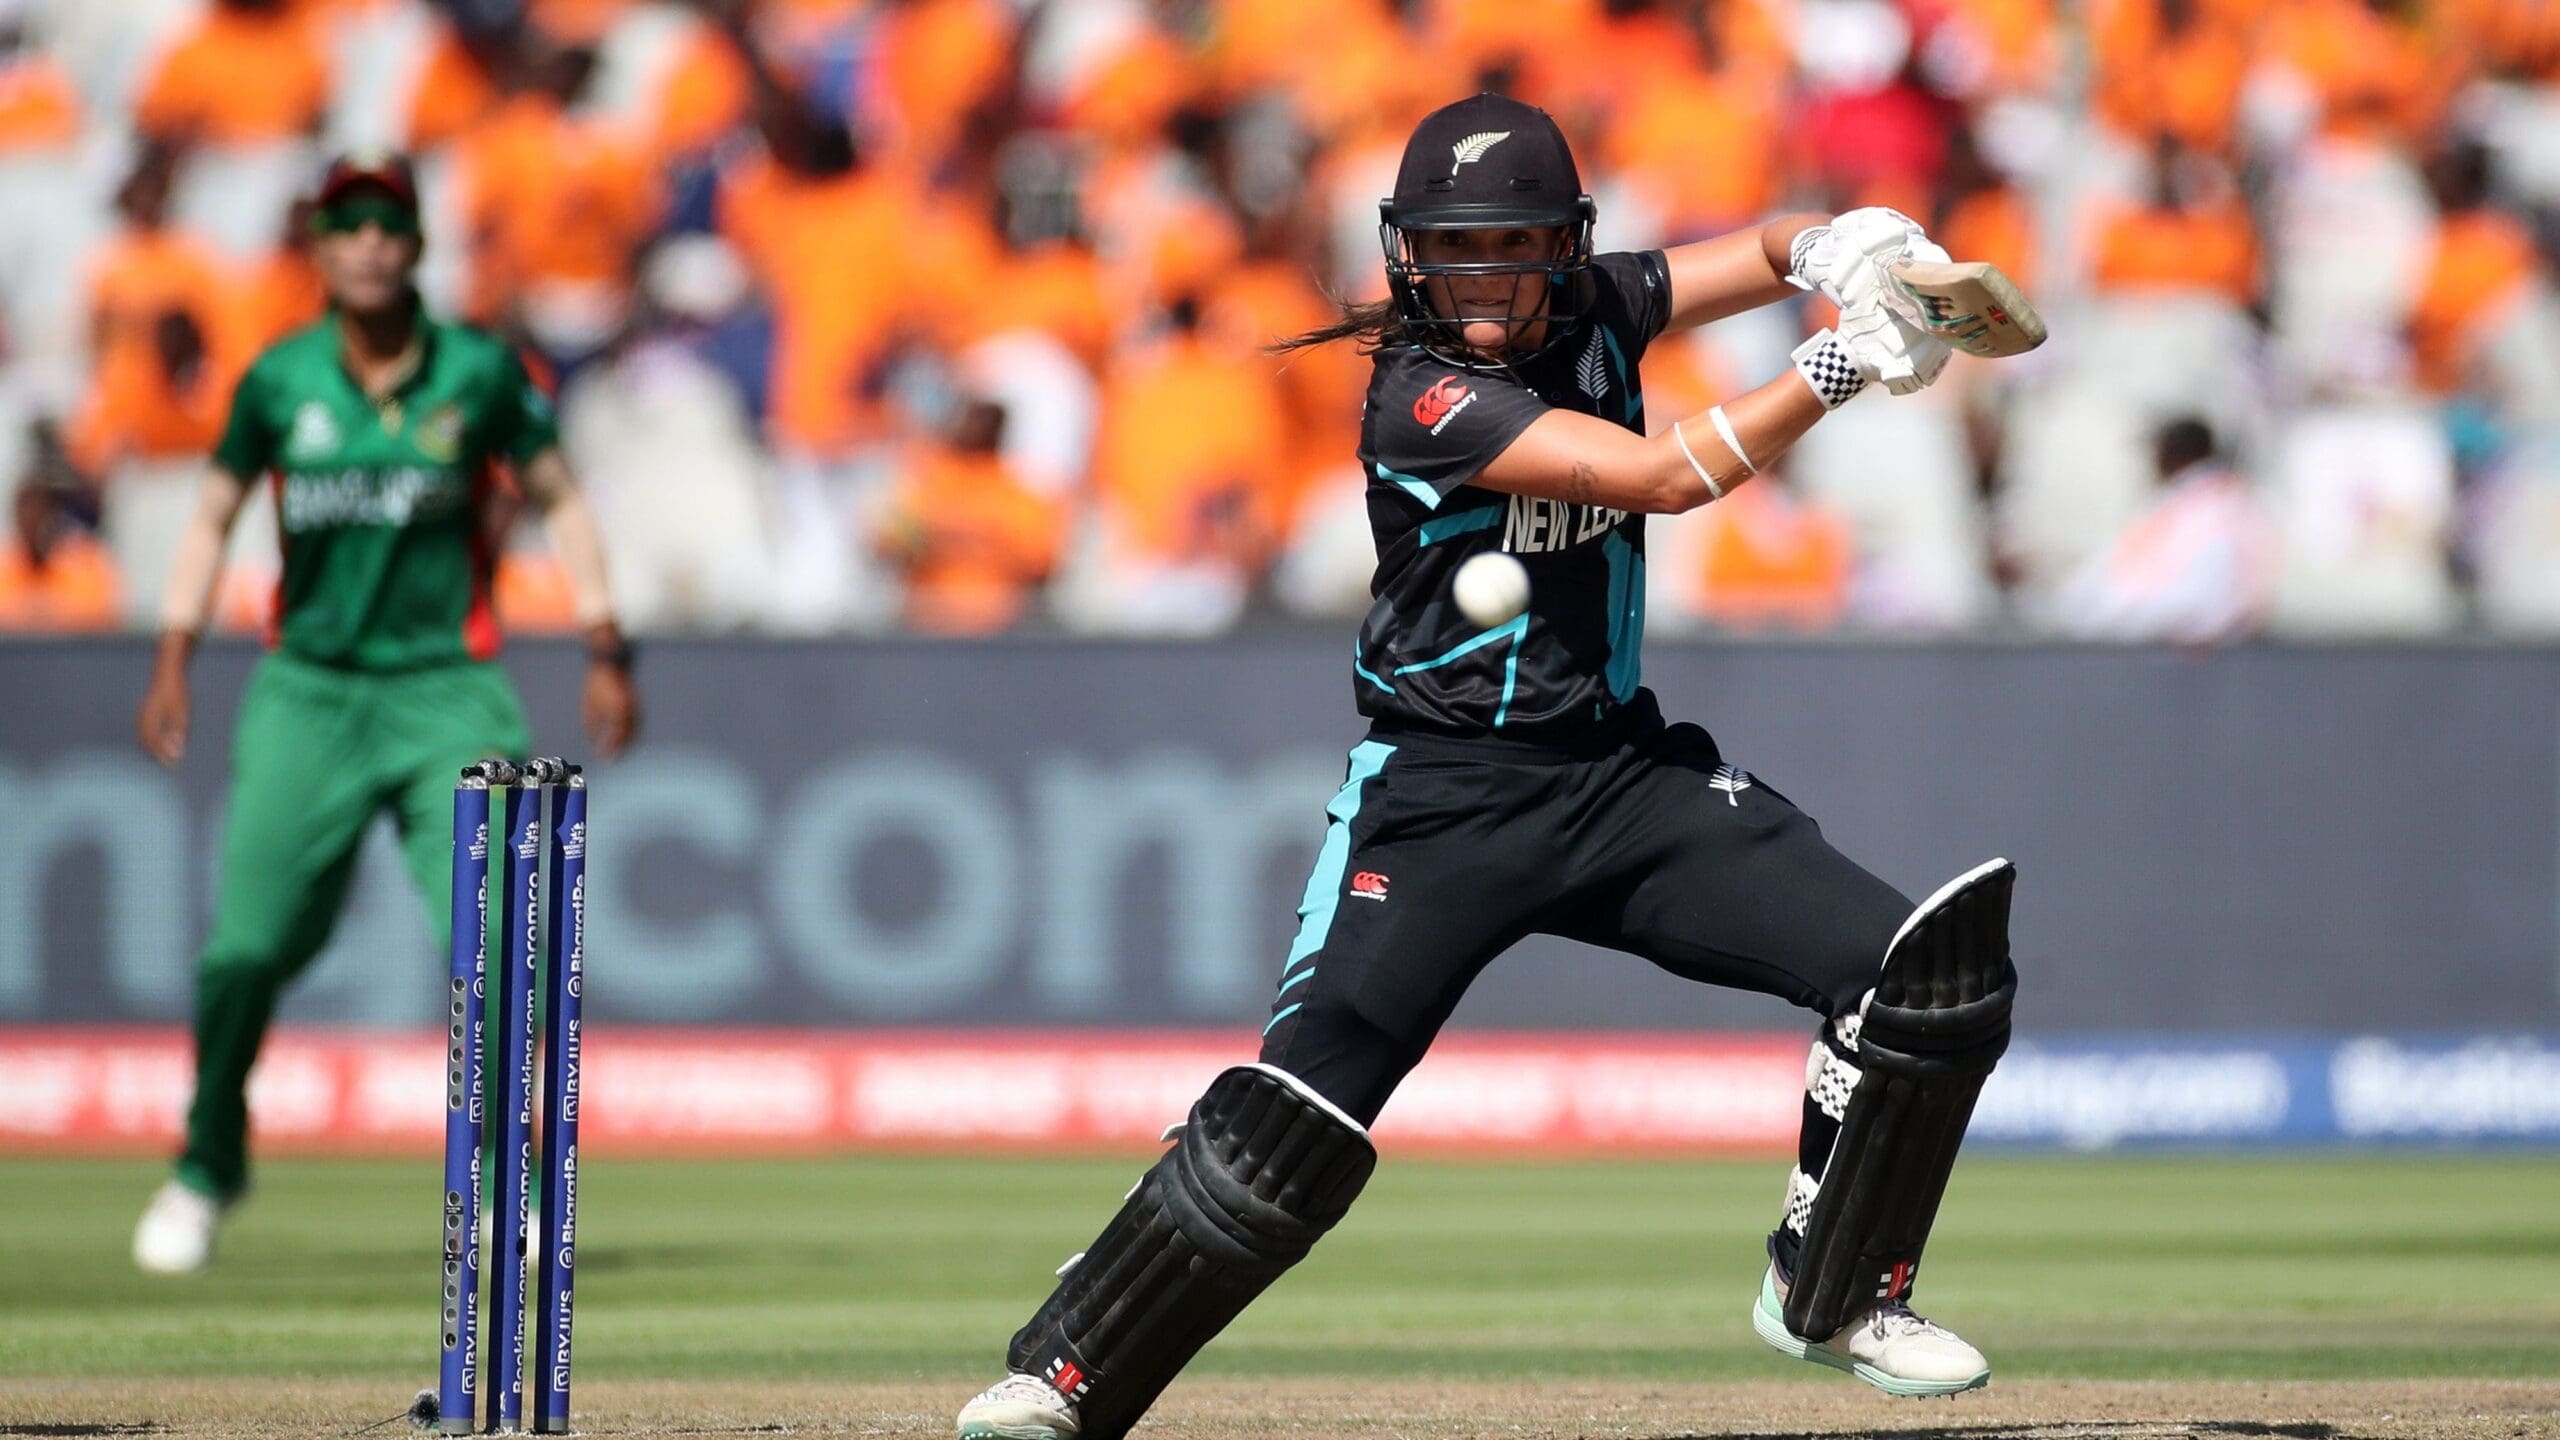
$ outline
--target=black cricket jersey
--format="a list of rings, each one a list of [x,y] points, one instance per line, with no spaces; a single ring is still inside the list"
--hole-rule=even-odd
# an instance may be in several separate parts
[[[1490,491],[1469,483],[1536,418],[1553,408],[1570,409],[1644,433],[1639,361],[1667,320],[1668,277],[1660,250],[1595,256],[1592,301],[1567,335],[1509,371],[1459,368],[1413,345],[1379,350],[1364,407],[1359,458],[1368,479],[1367,507],[1379,561],[1353,658],[1358,709],[1375,722],[1439,732],[1551,740],[1594,726],[1637,696],[1645,600],[1644,517],[1637,513]],[[1487,549],[1509,552],[1525,566],[1532,586],[1528,612],[1490,631],[1466,619],[1450,590],[1461,562]]]

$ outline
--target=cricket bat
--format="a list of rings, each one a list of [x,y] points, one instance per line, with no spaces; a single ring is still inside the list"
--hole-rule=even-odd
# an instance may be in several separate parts
[[[1885,302],[1905,321],[1926,330],[1955,349],[1980,357],[2005,357],[2032,351],[2046,339],[2047,328],[2031,301],[2009,277],[1989,262],[1930,262],[1906,258],[1895,259],[1886,268]]]

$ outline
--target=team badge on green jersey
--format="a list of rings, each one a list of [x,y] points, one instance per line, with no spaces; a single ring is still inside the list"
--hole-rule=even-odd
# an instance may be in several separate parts
[[[333,455],[341,445],[342,435],[334,417],[325,403],[318,400],[307,400],[296,409],[290,431],[282,447],[284,458],[290,462],[311,462]]]
[[[451,464],[458,458],[464,436],[465,418],[459,406],[448,404],[431,412],[416,424],[411,441],[422,457],[435,464]]]

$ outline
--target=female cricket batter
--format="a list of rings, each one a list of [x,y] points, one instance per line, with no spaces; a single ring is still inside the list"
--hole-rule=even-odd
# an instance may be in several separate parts
[[[184,1151],[135,1231],[134,1260],[147,1271],[192,1272],[209,1263],[217,1220],[247,1187],[245,1084],[282,988],[321,951],[343,902],[365,828],[382,809],[395,815],[407,864],[437,926],[445,925],[452,789],[460,767],[485,756],[526,754],[528,731],[515,691],[494,660],[500,641],[491,607],[493,466],[508,464],[545,521],[570,577],[590,652],[583,707],[592,744],[608,757],[627,744],[639,718],[626,645],[613,618],[598,527],[559,450],[552,408],[504,341],[426,314],[411,281],[423,246],[415,181],[404,159],[368,153],[335,161],[319,187],[315,253],[331,302],[329,315],[264,351],[240,382],[193,521],[173,560],[157,662],[138,720],[143,748],[170,766],[182,756],[191,707],[185,670],[211,602],[225,540],[252,483],[272,472],[282,541],[282,570],[268,652],[255,669],[240,712],[213,930],[200,957],[195,1018],[197,1074]]]
[[[1824,1017],[1810,1058],[1802,1138],[1752,1322],[1767,1343],[1899,1395],[1952,1394],[1987,1382],[1983,1355],[1905,1301],[1977,1089],[2006,1044],[2014,981],[2004,933],[2012,868],[1994,860],[1917,907],[1828,845],[1815,823],[1764,782],[1728,764],[1704,729],[1666,723],[1637,676],[1644,598],[1643,515],[1691,510],[1729,492],[1869,383],[1907,394],[1934,380],[1947,349],[1894,320],[1877,298],[1882,259],[1945,254],[1891,210],[1792,218],[1667,252],[1591,255],[1592,210],[1563,135],[1542,110],[1482,94],[1425,117],[1410,140],[1381,224],[1391,298],[1291,344],[1356,337],[1375,353],[1359,451],[1380,562],[1353,666],[1369,737],[1351,751],[1256,1062],[1218,1076],[1160,1159],[1009,1346],[1009,1375],[959,1412],[960,1437],[1118,1440],[1186,1362],[1345,1213],[1376,1163],[1367,1127],[1483,967],[1526,934],[1550,933],[1630,952],[1688,979],[1782,996]],[[1648,439],[1637,365],[1654,337],[1787,297],[1790,280],[1841,302],[1841,322],[1798,347],[1788,374]],[[1492,549],[1515,555],[1533,578],[1530,610],[1490,629],[1462,617],[1449,592],[1460,561]]]

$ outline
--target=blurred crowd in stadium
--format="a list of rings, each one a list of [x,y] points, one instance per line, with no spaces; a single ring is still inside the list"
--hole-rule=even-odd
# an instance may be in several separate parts
[[[1998,261],[2048,309],[2055,340],[2020,361],[1961,361],[1921,399],[1861,398],[1735,498],[1652,530],[1655,628],[1933,635],[1997,632],[2210,642],[2244,635],[2560,634],[2560,8],[2539,0],[589,0],[0,0],[0,483],[13,493],[0,629],[144,627],[235,376],[262,345],[319,312],[298,200],[330,150],[384,144],[416,154],[426,189],[428,303],[514,335],[558,386],[568,451],[598,500],[624,610],[634,630],[1214,633],[1255,615],[1357,613],[1372,561],[1352,447],[1367,362],[1341,346],[1276,361],[1258,347],[1382,290],[1375,207],[1415,118],[1474,88],[1504,89],[1552,109],[1578,144],[1609,249],[1680,243],[1790,209],[1895,204],[1963,257]],[[1647,360],[1660,424],[1779,372],[1819,301],[1726,321]],[[499,603],[518,628],[567,623],[566,590],[526,524],[512,528]],[[221,609],[227,626],[255,628],[274,580],[274,524],[253,512],[237,538]]]

